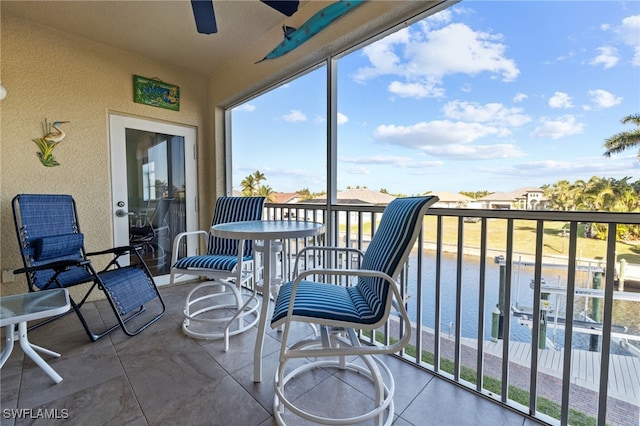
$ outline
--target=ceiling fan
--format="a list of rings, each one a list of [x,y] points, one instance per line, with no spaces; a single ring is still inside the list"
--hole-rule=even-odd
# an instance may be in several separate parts
[[[213,4],[213,0],[191,0],[191,3],[198,33],[207,34],[217,33],[217,27]],[[287,16],[292,16],[298,9],[299,1],[295,0],[259,0],[263,3],[271,7],[281,13]]]

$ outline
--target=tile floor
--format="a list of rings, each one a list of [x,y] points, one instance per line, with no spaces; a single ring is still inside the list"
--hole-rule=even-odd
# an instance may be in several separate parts
[[[17,347],[0,372],[1,397],[0,424],[126,425],[222,425],[229,426],[274,425],[273,408],[273,377],[279,350],[279,333],[267,327],[264,349],[263,383],[254,383],[252,359],[257,327],[230,339],[230,352],[224,352],[221,340],[195,340],[184,335],[181,329],[183,300],[193,283],[160,288],[167,307],[167,313],[156,323],[135,337],[128,337],[119,330],[94,343],[90,343],[74,313],[29,333],[31,342],[61,353],[61,358],[44,357],[64,379],[58,386]],[[392,357],[384,359],[390,367],[396,380],[395,409],[395,425],[536,425],[534,421]],[[302,405],[316,407],[318,411],[340,412],[352,405],[357,407],[371,402],[356,376],[345,377],[339,372],[317,370],[291,385]],[[113,315],[105,301],[97,301],[84,307],[90,323],[112,322]],[[289,425],[302,425],[303,421],[291,419]]]

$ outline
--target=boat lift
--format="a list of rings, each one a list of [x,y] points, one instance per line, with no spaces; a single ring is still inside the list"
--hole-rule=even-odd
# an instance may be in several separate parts
[[[573,319],[573,331],[591,335],[596,338],[602,334],[602,324],[583,313],[583,319]],[[620,325],[612,325],[611,336],[636,356],[640,356],[640,351],[637,347],[630,345],[628,341],[640,341],[640,336],[627,334],[627,327]],[[557,329],[564,330],[566,319],[556,315],[548,300],[543,300],[541,306],[541,312],[545,317],[545,324],[552,325]],[[531,329],[534,316],[532,308],[518,306],[516,297],[516,305],[510,304],[510,310],[513,316],[517,317],[519,322]],[[603,299],[606,295],[604,289],[596,288],[576,287],[573,292],[577,296],[588,297],[596,299]],[[581,264],[576,264],[576,270],[591,274],[597,273],[601,276],[605,273],[600,261],[596,262],[589,261],[587,265]],[[559,285],[548,285],[543,278],[540,287],[542,294],[567,295],[567,287]],[[640,293],[635,292],[613,291],[613,300],[640,302]],[[554,268],[566,270],[568,265],[560,263],[543,263],[542,268],[550,269]],[[519,261],[512,262],[518,266],[535,267],[535,262]],[[503,256],[497,256],[493,261],[501,267],[505,267],[505,260]],[[529,286],[534,289],[535,283],[533,279]],[[545,333],[543,340],[548,340]],[[549,341],[554,347],[554,343]],[[601,265],[593,265],[597,263]]]

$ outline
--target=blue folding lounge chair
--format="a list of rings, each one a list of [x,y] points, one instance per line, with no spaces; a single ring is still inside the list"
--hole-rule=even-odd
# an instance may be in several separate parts
[[[378,228],[365,252],[352,248],[308,247],[298,252],[298,259],[308,250],[343,251],[350,256],[357,252],[360,261],[358,269],[314,269],[301,272],[294,280],[283,285],[277,298],[271,323],[272,328],[284,327],[279,362],[275,379],[274,415],[279,424],[284,424],[286,408],[293,415],[322,424],[356,424],[375,418],[375,424],[390,424],[394,419],[393,395],[395,387],[391,371],[374,355],[395,353],[406,347],[411,335],[411,324],[396,281],[421,230],[427,208],[438,200],[436,196],[399,198],[391,202],[384,211]],[[292,392],[286,395],[285,386],[292,378],[319,367],[347,369],[360,373],[374,383],[376,396],[372,410],[346,418],[321,417],[294,405]],[[355,330],[376,330],[387,322],[393,306],[401,319],[399,340],[392,344],[361,345]],[[295,322],[310,323],[319,333],[295,343],[289,344],[291,325]],[[310,276],[326,276],[346,282],[356,280],[356,285],[340,285],[309,281]],[[287,362],[296,358],[296,367],[287,369]],[[363,365],[354,363],[359,359],[365,361]]]
[[[85,252],[84,237],[80,230],[75,202],[71,195],[19,194],[12,201],[14,220],[24,266],[13,273],[25,273],[30,291],[36,291],[57,288],[67,288],[84,284],[89,288],[78,303],[71,297],[71,306],[78,316],[91,341],[95,341],[119,327],[129,336],[136,335],[160,318],[165,310],[165,306],[149,271],[139,254],[134,248],[126,246],[90,253]],[[99,332],[94,332],[87,322],[81,310],[88,297],[96,287],[104,292],[117,318],[117,323]],[[89,257],[107,255],[109,262],[103,270],[97,272]],[[126,324],[135,317],[135,326],[131,330]],[[131,264],[124,266],[123,259],[130,259]],[[145,305],[152,307],[145,313]],[[36,325],[43,325],[51,320]]]
[[[206,230],[179,233],[174,240],[170,281],[173,285],[176,276],[187,275],[208,278],[196,287],[188,294],[185,305],[183,327],[184,333],[194,338],[209,339],[225,338],[225,351],[228,350],[228,340],[230,336],[242,333],[257,323],[259,302],[257,298],[257,270],[254,260],[254,241],[234,240],[215,237]],[[257,220],[261,220],[265,197],[219,197],[216,202],[212,225],[224,223]],[[201,235],[206,246],[206,254],[179,258],[181,240],[190,235]],[[250,287],[252,283],[253,291],[248,298],[242,297],[241,286]],[[231,295],[231,303],[222,299]],[[230,313],[220,315],[222,311]],[[226,291],[220,291],[220,286]]]

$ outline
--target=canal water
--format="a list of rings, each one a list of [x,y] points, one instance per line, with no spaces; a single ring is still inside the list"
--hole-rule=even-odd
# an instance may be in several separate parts
[[[464,256],[462,265],[461,326],[462,337],[477,339],[479,287],[479,256]],[[455,334],[457,262],[456,255],[444,253],[441,262],[441,311],[440,326],[441,332]],[[422,258],[422,298],[423,302],[422,321],[425,326],[435,329],[435,252],[424,250]],[[515,256],[512,274],[511,304],[515,306],[533,308],[533,290],[530,285],[534,277],[534,268],[518,264],[518,256]],[[486,263],[484,311],[484,340],[491,339],[492,314],[498,302],[500,275],[500,265],[488,259]],[[511,316],[510,340],[531,343],[532,336],[529,327],[519,323],[518,318]],[[566,286],[566,270],[553,268],[542,268],[542,277],[547,285],[555,285]],[[554,344],[560,349],[564,344],[564,330],[550,322],[547,328],[547,348]],[[409,280],[407,289],[412,298],[417,298],[417,286],[416,282],[417,254],[413,252],[409,259]],[[550,294],[549,299],[553,310],[558,310],[560,318],[564,318],[566,299],[564,295]],[[585,333],[573,332],[573,348],[588,350],[591,336]],[[576,278],[576,287],[590,287],[591,274],[579,271]],[[574,313],[589,315],[585,297],[576,297]],[[409,301],[408,312],[413,321],[416,317],[416,303]],[[612,353],[630,355],[627,351],[612,344]],[[505,312],[510,312],[508,304]]]

